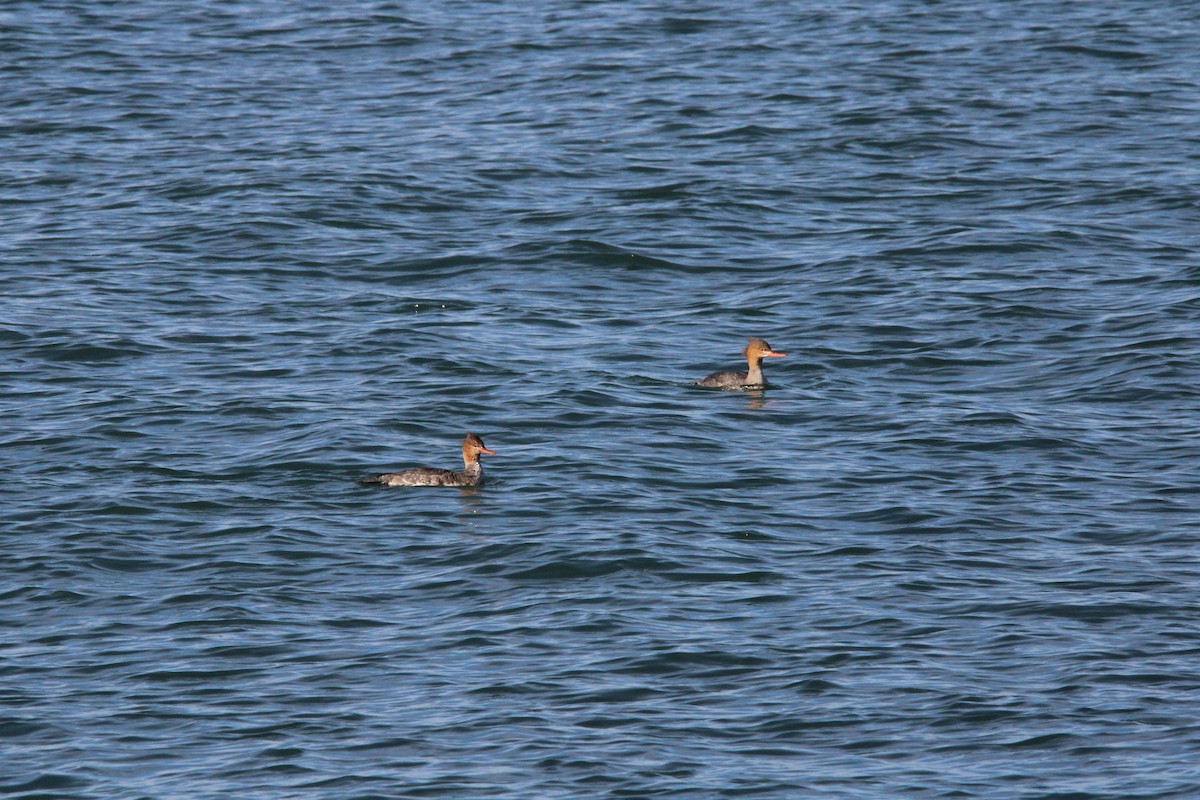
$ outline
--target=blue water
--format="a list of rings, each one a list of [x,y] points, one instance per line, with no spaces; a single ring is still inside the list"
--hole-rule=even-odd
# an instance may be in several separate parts
[[[294,798],[905,798],[1109,800],[1200,797],[1200,47],[1200,14],[1192,4],[1147,2],[585,3],[14,2],[0,7],[0,532],[0,796],[22,798]],[[468,429],[495,449],[482,490],[363,488],[359,476],[416,465],[454,467]],[[750,335],[790,355],[768,362],[766,392],[714,392],[688,385],[711,371],[736,367]]]

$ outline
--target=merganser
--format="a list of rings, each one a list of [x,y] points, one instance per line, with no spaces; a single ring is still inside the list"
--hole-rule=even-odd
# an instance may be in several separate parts
[[[479,459],[481,454],[494,454],[475,433],[467,433],[462,443],[462,453],[465,466],[464,471],[454,471],[447,469],[423,467],[414,468],[395,473],[386,473],[360,480],[362,484],[381,484],[389,486],[481,486],[484,481],[483,469]]]
[[[762,387],[767,385],[761,369],[761,362],[764,357],[785,357],[786,353],[775,352],[767,342],[760,338],[751,338],[743,353],[748,360],[749,371],[723,371],[714,373],[697,382],[698,387],[718,388],[735,390]]]

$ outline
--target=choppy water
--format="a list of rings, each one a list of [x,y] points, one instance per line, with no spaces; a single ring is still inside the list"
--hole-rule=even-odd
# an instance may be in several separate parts
[[[27,798],[1187,798],[1200,796],[1200,390],[1200,100],[1200,15],[1190,3],[626,3],[181,3],[9,3],[0,10],[0,254],[0,469],[4,473],[0,647],[0,795]],[[414,464],[453,466],[466,429],[485,437],[490,484],[479,491],[369,490],[355,477]],[[757,395],[696,390],[687,383],[737,363],[747,336],[762,336],[790,357],[767,364],[774,387]]]

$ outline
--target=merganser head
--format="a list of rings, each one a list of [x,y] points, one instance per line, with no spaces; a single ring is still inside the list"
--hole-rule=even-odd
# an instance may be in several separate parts
[[[495,452],[487,448],[480,437],[474,433],[467,433],[462,443],[463,457],[469,460],[473,460],[477,458],[479,454],[495,454]]]
[[[773,349],[766,341],[760,338],[750,338],[748,344],[743,352],[747,359],[753,363],[760,361],[764,357],[786,357],[787,353],[775,352]]]

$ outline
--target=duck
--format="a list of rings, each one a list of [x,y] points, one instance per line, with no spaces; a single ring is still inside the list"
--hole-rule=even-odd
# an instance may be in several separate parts
[[[750,338],[743,352],[748,362],[749,371],[722,371],[713,373],[697,382],[697,386],[733,390],[740,390],[765,387],[767,383],[763,375],[761,365],[764,357],[786,357],[786,353],[776,352],[763,338]]]
[[[455,471],[448,469],[425,467],[412,468],[399,472],[381,474],[359,480],[362,485],[379,484],[389,486],[439,486],[472,487],[483,485],[484,473],[480,458],[482,454],[495,455],[495,452],[487,448],[477,434],[468,432],[462,442],[462,454],[465,468],[461,471]]]

